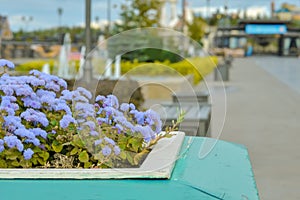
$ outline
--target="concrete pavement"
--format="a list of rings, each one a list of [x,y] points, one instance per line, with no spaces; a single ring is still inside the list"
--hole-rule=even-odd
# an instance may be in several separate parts
[[[300,94],[293,88],[271,74],[272,68],[271,62],[267,59],[276,59],[276,64],[285,67],[292,64],[288,60],[296,58],[283,58],[273,57],[264,59],[263,57],[251,57],[249,58],[238,58],[234,59],[232,68],[230,70],[230,81],[226,84],[227,106],[227,112],[223,129],[220,139],[245,145],[248,149],[260,197],[263,200],[277,200],[281,199],[296,200],[300,199],[300,194],[299,190],[300,186]],[[214,132],[214,127],[218,126],[216,123],[218,114],[212,117],[212,137],[218,137]],[[299,61],[299,66],[292,66],[297,70],[292,73],[300,73],[300,58]],[[271,67],[269,72],[259,65],[270,65],[265,67]],[[216,103],[224,100],[218,98],[218,94],[216,94],[217,99]],[[215,87],[220,87],[220,83],[214,82]],[[297,61],[293,60],[293,65],[297,65]],[[209,81],[213,81],[212,78],[207,77]]]

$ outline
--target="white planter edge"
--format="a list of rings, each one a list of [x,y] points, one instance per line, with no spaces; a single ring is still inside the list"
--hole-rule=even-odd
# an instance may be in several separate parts
[[[174,136],[170,138],[164,138],[160,140],[146,158],[143,163],[139,168],[123,168],[101,169],[33,169],[0,169],[0,179],[121,179],[134,178],[157,179],[170,179],[175,163],[178,158],[181,147],[185,136],[185,132],[174,132]]]

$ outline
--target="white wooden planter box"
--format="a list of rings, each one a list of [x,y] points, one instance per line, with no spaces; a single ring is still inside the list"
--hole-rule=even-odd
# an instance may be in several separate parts
[[[163,178],[168,179],[170,178],[176,161],[179,155],[182,143],[184,139],[185,133],[181,132],[174,132],[174,136],[170,138],[164,138],[160,140],[146,158],[142,164],[139,168],[123,168],[101,169],[0,169],[0,179],[112,179],[135,178],[152,178],[154,179],[159,178],[159,179]]]

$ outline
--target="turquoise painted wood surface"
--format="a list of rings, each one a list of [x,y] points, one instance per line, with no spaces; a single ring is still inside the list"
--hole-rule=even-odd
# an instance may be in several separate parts
[[[113,199],[118,200],[122,199],[126,200],[143,199],[147,200],[160,199],[167,199],[178,200],[182,199],[191,200],[205,199],[251,200],[258,200],[259,197],[250,161],[248,155],[247,149],[243,146],[223,141],[218,141],[209,155],[202,159],[199,159],[199,151],[201,146],[205,140],[215,140],[210,138],[192,137],[186,137],[182,147],[180,156],[177,162],[170,180],[77,180],[0,180],[0,200],[41,200],[104,200]]]

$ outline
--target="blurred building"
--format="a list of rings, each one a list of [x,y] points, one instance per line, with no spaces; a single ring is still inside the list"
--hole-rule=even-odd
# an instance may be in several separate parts
[[[278,20],[282,20],[291,21],[291,20],[300,21],[300,7],[298,7],[295,5],[290,4],[286,3],[284,3],[280,6],[282,7],[274,12],[274,17],[280,19]]]
[[[13,38],[13,35],[9,25],[8,18],[5,16],[1,16],[0,14],[0,38],[4,40],[9,40]]]

